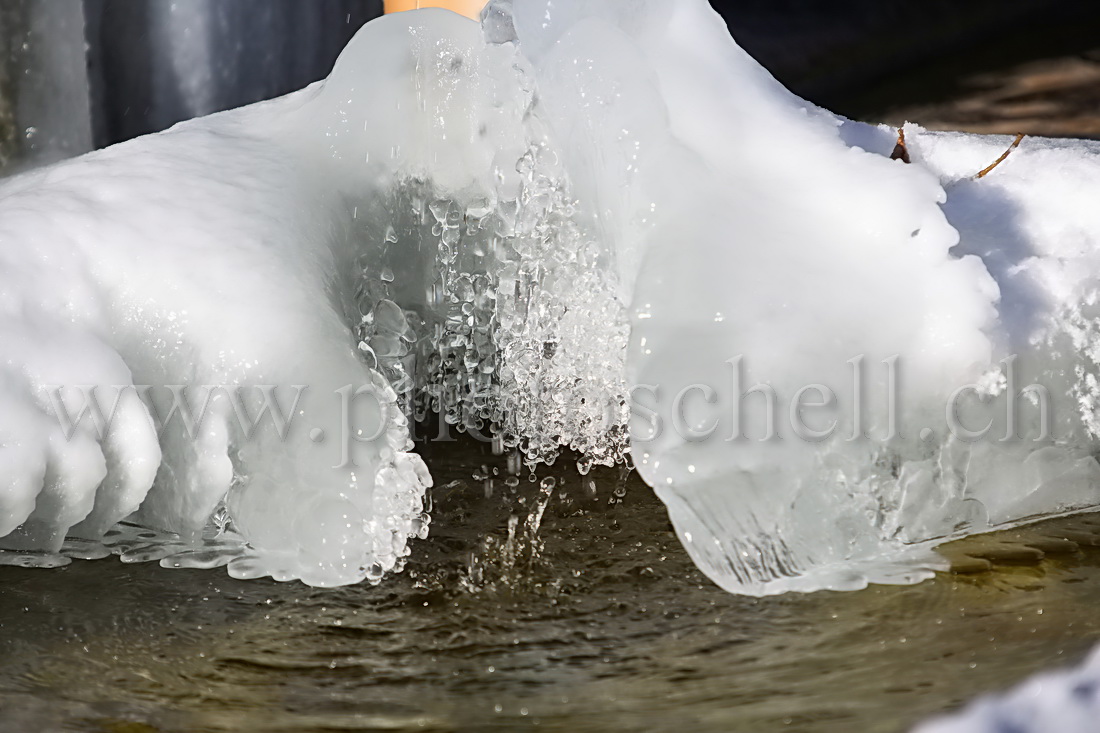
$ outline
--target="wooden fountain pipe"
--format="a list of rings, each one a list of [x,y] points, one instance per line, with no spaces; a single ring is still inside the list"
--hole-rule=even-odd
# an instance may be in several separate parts
[[[435,7],[444,8],[465,16],[474,20],[478,20],[482,11],[488,0],[384,0],[384,10],[386,14],[410,10]]]

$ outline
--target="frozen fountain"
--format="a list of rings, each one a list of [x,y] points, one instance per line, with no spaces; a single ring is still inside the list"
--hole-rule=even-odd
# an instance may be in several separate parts
[[[1095,144],[1029,139],[986,178],[972,178],[1009,146],[1005,139],[905,130],[911,164],[891,158],[897,131],[846,121],[791,95],[738,47],[704,0],[494,1],[478,24],[442,10],[401,13],[367,24],[346,49],[328,80],[284,98],[200,119],[0,184],[0,478],[0,561],[43,566],[106,553],[188,567],[227,565],[235,578],[266,575],[324,586],[375,580],[401,567],[411,538],[428,532],[423,496],[431,481],[410,440],[410,423],[433,415],[537,466],[570,449],[581,465],[633,465],[664,501],[681,540],[702,571],[731,592],[756,595],[920,580],[938,566],[930,548],[945,539],[1095,507],[1100,501],[1100,467],[1096,462],[1096,255],[1100,223],[1086,199],[1100,184]],[[194,426],[171,412],[173,399],[205,417]],[[91,396],[109,419],[75,419]]]

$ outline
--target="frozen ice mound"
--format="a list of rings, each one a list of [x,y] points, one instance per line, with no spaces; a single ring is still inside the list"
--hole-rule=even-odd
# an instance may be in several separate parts
[[[946,538],[1096,506],[1100,500],[1097,462],[1097,217],[1086,198],[1100,187],[1096,145],[1030,140],[985,179],[970,178],[1005,149],[1008,140],[907,130],[912,165],[890,159],[896,132],[838,118],[791,95],[736,46],[705,0],[493,1],[479,25],[439,9],[396,14],[368,24],[346,49],[328,80],[288,97],[197,121],[0,183],[0,562],[48,565],[110,552],[172,566],[229,565],[230,573],[332,585],[377,579],[402,566],[410,538],[426,534],[428,472],[412,450],[409,422],[438,412],[449,425],[523,454],[529,465],[553,462],[564,447],[582,455],[579,466],[633,464],[660,495],[685,546],[702,570],[730,592],[761,594],[919,580],[937,566],[929,548]],[[67,437],[65,413],[78,414],[90,387],[115,416],[106,427],[86,416]],[[185,398],[207,413],[197,429],[169,418],[174,385],[189,385]],[[973,441],[945,429],[945,406],[957,402],[959,423],[1017,439]],[[1019,415],[991,414],[989,405],[1021,393]],[[815,412],[807,397],[828,387],[835,400]],[[769,389],[777,405],[774,438],[767,441]]]
[[[638,411],[631,454],[638,469],[666,503],[677,532],[700,568],[729,591],[754,594],[864,587],[868,582],[916,582],[939,565],[929,548],[947,538],[1097,506],[1100,493],[1095,447],[1096,214],[1081,196],[1100,184],[1094,143],[1031,140],[984,179],[972,178],[1008,148],[1011,139],[932,135],[911,126],[907,131],[913,166],[890,158],[897,132],[838,118],[791,95],[736,46],[707,3],[515,3],[518,44],[536,68],[535,76],[583,210],[594,210],[598,236],[615,254],[615,275],[627,300],[631,329],[625,381],[657,415],[653,425]],[[776,398],[775,437],[768,440],[768,391]],[[988,439],[972,435],[989,421]]]
[[[408,538],[427,531],[421,497],[431,478],[411,447],[407,426],[388,382],[364,363],[348,328],[344,287],[355,257],[346,202],[325,180],[324,130],[307,140],[303,130],[322,91],[318,88],[281,100],[200,121],[6,181],[0,188],[0,337],[4,357],[0,380],[0,433],[3,488],[0,493],[1,561],[23,564],[59,564],[68,556],[100,555],[99,542],[128,560],[157,559],[176,565],[225,565],[238,578],[265,574],[326,586],[378,578],[404,561]],[[99,407],[114,418],[102,427],[85,414],[68,439],[63,412],[78,415],[91,393],[83,388],[92,384]],[[185,385],[198,426],[171,415],[171,385]],[[336,391],[348,385],[368,395],[346,405]],[[122,519],[159,532],[108,531]],[[338,440],[343,423],[354,425],[357,440]],[[280,429],[270,412],[293,419]]]

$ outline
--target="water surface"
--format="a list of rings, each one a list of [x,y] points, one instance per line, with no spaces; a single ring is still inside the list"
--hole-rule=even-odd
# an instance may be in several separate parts
[[[1099,530],[1087,520],[1055,523],[1010,541],[1007,552],[975,550],[995,559],[992,569],[965,575],[945,574],[916,586],[755,599],[727,595],[698,573],[674,537],[659,501],[638,481],[600,468],[583,478],[571,463],[508,487],[506,461],[466,446],[428,455],[436,480],[433,535],[417,544],[407,571],[379,585],[326,590],[269,581],[234,581],[222,571],[165,570],[153,564],[125,565],[111,558],[47,571],[0,567],[0,730],[177,731],[544,730],[897,731],[984,691],[998,690],[1040,669],[1078,661],[1100,636],[1092,611],[1100,599],[1100,550],[1089,546]],[[1041,536],[1062,534],[1077,540],[1044,558],[1012,551]],[[532,532],[540,498],[547,503],[537,535]]]

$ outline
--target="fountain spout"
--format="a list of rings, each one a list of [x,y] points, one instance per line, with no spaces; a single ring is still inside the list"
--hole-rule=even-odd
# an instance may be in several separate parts
[[[435,7],[444,8],[465,16],[474,20],[478,20],[481,12],[486,4],[486,0],[385,0],[384,9],[387,14],[396,12]]]

